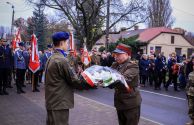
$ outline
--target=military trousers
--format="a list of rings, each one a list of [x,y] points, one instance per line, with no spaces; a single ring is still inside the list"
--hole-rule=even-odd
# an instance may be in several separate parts
[[[47,110],[47,118],[46,125],[69,125],[69,109],[64,109],[60,110]]]
[[[132,109],[122,110],[117,110],[117,114],[119,122],[119,125],[138,125],[140,117],[140,108],[141,110],[140,106],[137,107]]]
[[[22,85],[24,85],[25,77],[25,75],[26,69],[16,69],[16,81],[17,91],[21,91],[22,89]]]
[[[188,100],[188,104],[189,108],[188,114],[191,119],[194,120],[194,96],[187,95],[189,96],[187,96]]]
[[[7,70],[4,68],[0,68],[0,92],[5,91],[7,86]]]

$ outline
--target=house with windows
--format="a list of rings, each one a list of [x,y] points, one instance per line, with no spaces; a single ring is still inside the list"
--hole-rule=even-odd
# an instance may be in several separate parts
[[[125,31],[119,34],[120,35],[116,34],[117,37],[112,41],[111,40],[113,34],[110,35],[110,42],[115,42],[120,38],[128,38],[133,36],[138,35],[137,41],[139,42],[141,46],[139,47],[141,52],[141,53],[152,54],[150,53],[155,53],[156,55],[159,53],[164,52],[164,54],[167,58],[172,52],[177,52],[175,53],[179,56],[185,54],[188,58],[194,51],[194,47],[193,43],[192,43],[185,38],[183,32],[179,31],[181,30],[167,28],[165,27],[156,27],[154,28],[142,29],[138,29],[127,31]],[[97,45],[99,43],[103,43],[102,40],[101,41],[97,41]]]

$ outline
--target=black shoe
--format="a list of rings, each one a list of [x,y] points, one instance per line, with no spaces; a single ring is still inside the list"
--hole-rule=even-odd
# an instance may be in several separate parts
[[[7,88],[13,88],[13,86],[9,85],[8,84]]]
[[[40,90],[36,89],[35,89],[31,92],[40,92]]]
[[[6,91],[3,91],[4,96],[5,95],[9,95],[10,94]]]
[[[40,87],[40,85],[37,85],[37,87]]]
[[[181,91],[177,89],[173,89],[175,90],[174,91],[179,92]]]
[[[22,87],[26,87],[26,85],[22,85]]]
[[[1,91],[0,90],[0,95],[4,95],[5,94]]]
[[[165,90],[168,91],[168,87],[165,87]]]
[[[19,90],[17,90],[17,94],[21,94],[21,91]]]
[[[23,93],[27,93],[25,91],[22,90],[19,92]]]

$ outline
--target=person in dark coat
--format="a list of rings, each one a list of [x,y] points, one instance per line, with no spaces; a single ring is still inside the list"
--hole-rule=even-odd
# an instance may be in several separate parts
[[[113,58],[113,53],[112,55],[109,51],[107,54],[108,66],[110,67],[115,61],[114,56]]]
[[[155,89],[159,89],[160,90],[161,89],[161,85],[163,76],[163,70],[165,66],[162,60],[162,56],[159,54],[157,57],[156,61],[155,62],[156,68],[157,82],[155,86]]]
[[[6,48],[6,40],[2,39],[0,41],[0,95],[6,95],[10,94],[6,91],[8,80],[8,71],[9,65],[5,63],[8,62],[8,58],[11,58],[9,52],[8,53],[8,48]]]
[[[151,87],[153,85],[153,81],[155,86],[157,84],[157,80],[156,71],[155,59],[154,55],[150,55],[150,59],[148,60],[149,62],[149,82]],[[155,87],[156,89],[156,86]]]
[[[148,75],[149,63],[148,58],[146,54],[144,54],[143,53],[142,58],[140,61],[140,65],[139,63],[140,69],[141,74],[140,72],[142,80],[141,86],[144,87],[145,87],[145,84],[148,77]]]
[[[190,61],[187,63],[186,70],[186,78],[188,78],[189,73],[193,71],[194,60],[194,56],[192,56]]]
[[[101,55],[100,61],[100,65],[103,66],[108,66],[108,61],[106,51],[103,51]]]
[[[161,59],[164,65],[163,69],[162,70],[162,81],[164,87],[166,83],[166,79],[167,69],[168,71],[167,66],[166,57],[164,56],[164,52],[162,52],[161,55]]]

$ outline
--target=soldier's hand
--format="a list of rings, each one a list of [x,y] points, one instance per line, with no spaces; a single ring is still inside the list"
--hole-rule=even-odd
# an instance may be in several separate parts
[[[98,80],[97,86],[100,87],[104,87],[103,82],[101,79],[99,82]]]

